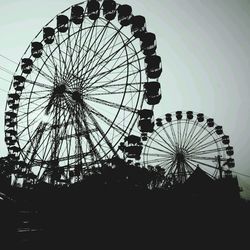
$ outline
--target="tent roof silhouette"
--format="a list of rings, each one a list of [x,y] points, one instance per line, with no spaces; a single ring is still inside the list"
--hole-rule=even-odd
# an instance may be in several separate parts
[[[196,190],[205,191],[210,191],[214,182],[213,178],[211,177],[204,171],[198,166],[197,167],[185,183],[185,187],[193,191]]]

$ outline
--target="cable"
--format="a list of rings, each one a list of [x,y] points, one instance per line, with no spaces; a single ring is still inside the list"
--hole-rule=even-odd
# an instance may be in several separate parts
[[[232,170],[233,173],[238,174],[242,176],[250,178],[250,175],[244,174],[239,172],[233,171]]]
[[[6,68],[1,66],[0,65],[0,70],[4,71],[4,72],[9,74],[11,75],[15,74]]]
[[[16,62],[1,54],[0,53],[0,57],[4,58],[9,61],[15,64],[15,65],[19,64],[17,63]]]
[[[9,83],[10,83],[10,81],[4,78],[0,77],[0,79],[1,79]],[[7,93],[9,92],[5,90],[1,88],[0,87],[0,91],[4,91],[3,92]]]

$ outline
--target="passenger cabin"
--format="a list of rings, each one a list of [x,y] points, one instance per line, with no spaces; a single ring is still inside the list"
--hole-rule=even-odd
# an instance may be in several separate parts
[[[20,98],[20,96],[16,93],[12,94],[9,94],[8,96],[7,103],[10,109],[15,110],[17,110],[19,108],[19,104],[18,102]]]
[[[162,119],[161,118],[157,118],[156,120],[156,124],[158,127],[162,127],[163,126]]]
[[[100,14],[100,3],[96,0],[89,0],[87,4],[87,9],[88,17],[92,20],[97,20],[99,18]]]
[[[230,156],[234,155],[234,151],[232,146],[228,146],[226,149],[226,152],[228,156]]]
[[[207,120],[207,126],[211,128],[212,127],[214,127],[214,119],[210,118],[208,119]]]
[[[24,84],[26,80],[23,76],[19,75],[15,75],[17,76],[14,76],[14,79],[13,84],[14,88],[16,91],[21,93],[22,92],[24,88]]]
[[[10,154],[15,154],[20,152],[21,150],[19,147],[15,146],[10,146],[8,149]]]
[[[228,160],[227,158],[227,165],[230,169],[231,168],[235,167],[235,162],[233,158],[229,158]]]
[[[161,57],[156,55],[152,55],[150,56],[146,56],[145,60],[146,74],[148,77],[152,79],[159,78],[162,72],[161,61]]]
[[[17,143],[17,139],[11,136],[5,136],[5,142],[7,146],[15,145]]]
[[[15,128],[13,127],[17,126],[17,122],[7,121],[5,121],[5,126],[9,128]]]
[[[105,18],[106,19],[110,21],[114,19],[116,16],[116,2],[112,0],[104,0],[103,3],[103,15]]]
[[[17,131],[13,129],[9,129],[5,130],[5,133],[7,137],[13,136],[17,136]]]
[[[224,135],[223,137],[222,135],[222,142],[224,145],[228,145],[230,142],[229,136],[228,135]]]
[[[28,58],[23,58],[21,61],[21,68],[23,73],[26,74],[30,74],[32,70],[33,63],[32,59]]]
[[[203,122],[204,120],[204,114],[203,113],[199,113],[198,112],[197,117],[198,122]]]
[[[20,95],[16,93],[10,93],[12,94],[8,94],[8,97],[7,101],[8,105],[16,103],[16,101],[19,101],[20,97]]]
[[[193,112],[192,111],[188,111],[186,112],[187,118],[188,120],[192,120],[194,116],[193,117]]]
[[[148,137],[147,138],[147,133],[141,133],[141,140],[143,141],[147,141]]]
[[[76,5],[74,6],[72,6],[71,11],[71,19],[74,24],[78,25],[82,23],[84,19],[84,12],[83,7]]]
[[[69,25],[69,18],[65,15],[58,15],[57,18],[57,29],[60,33],[64,33],[68,31]]]
[[[143,50],[144,55],[149,56],[155,54],[155,52],[157,48],[156,38],[155,34],[149,32],[145,32],[140,35],[141,47],[142,52]]]
[[[216,126],[215,129],[217,135],[222,135],[223,134],[223,130],[222,126]]]
[[[165,118],[167,122],[172,122],[172,114],[171,113],[167,113],[166,115],[165,113]]]
[[[138,125],[140,131],[148,133],[146,132],[152,133],[154,129],[154,119],[153,115],[154,115],[152,110],[145,109],[138,111],[139,116],[139,120]]]
[[[181,120],[183,116],[182,115],[182,111],[176,111],[176,116],[177,120]]]
[[[145,17],[144,17],[140,15],[136,16],[133,16],[131,20],[131,31],[132,35],[136,38],[140,38],[142,34],[146,32],[146,21]]]
[[[161,95],[160,83],[158,82],[146,82],[144,85],[145,92],[144,93],[147,104],[151,105],[155,105],[159,103],[160,101],[162,96]]]
[[[12,111],[6,111],[5,114],[5,118],[7,119],[11,119],[12,120],[16,118],[17,117],[17,113],[16,113]]]
[[[46,44],[52,44],[54,42],[55,36],[55,30],[53,28],[49,27],[45,27],[43,30],[43,39]]]
[[[126,157],[131,158],[133,158],[139,161],[142,150],[142,147],[141,138],[137,136],[133,135],[130,135],[125,138],[124,146],[124,150]]]
[[[119,23],[123,26],[127,26],[131,24],[132,18],[133,17],[132,12],[132,7],[128,5],[119,5],[118,10],[117,8],[118,14],[118,19]]]
[[[40,58],[42,56],[43,50],[43,44],[39,42],[32,42],[31,45],[31,53],[34,58]]]

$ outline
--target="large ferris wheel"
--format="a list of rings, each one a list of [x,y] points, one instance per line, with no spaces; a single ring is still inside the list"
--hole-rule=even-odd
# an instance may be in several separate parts
[[[89,0],[70,7],[59,14],[43,27],[26,50],[15,72],[9,91],[5,115],[5,139],[12,165],[12,175],[13,183],[36,183],[42,180],[53,184],[64,183],[72,183],[81,179],[84,174],[85,169],[98,165],[103,160],[116,156],[118,142],[125,136],[129,136],[138,119],[145,113],[151,113],[154,105],[159,104],[161,97],[159,79],[162,71],[161,64],[161,58],[156,53],[157,46],[155,34],[147,31],[145,17],[138,15],[133,15],[130,5],[121,5],[112,0],[99,1],[95,0]]]

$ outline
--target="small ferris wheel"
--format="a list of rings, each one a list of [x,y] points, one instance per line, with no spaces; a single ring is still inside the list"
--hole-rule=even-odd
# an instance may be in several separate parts
[[[230,140],[229,136],[224,134],[222,126],[216,125],[213,118],[208,118],[202,113],[195,113],[191,111],[186,112],[178,111],[174,113],[167,113],[164,118],[157,118],[154,130],[150,135],[144,135],[141,139],[145,142],[143,146],[144,148],[142,152],[143,164],[145,167],[154,166],[159,166],[165,170],[165,177],[171,184],[178,183],[183,183],[190,177],[197,167],[203,170],[207,174],[214,179],[222,177],[223,175],[230,174],[231,170],[229,170],[235,166],[234,160],[232,157],[234,153],[233,148],[230,144]]]

